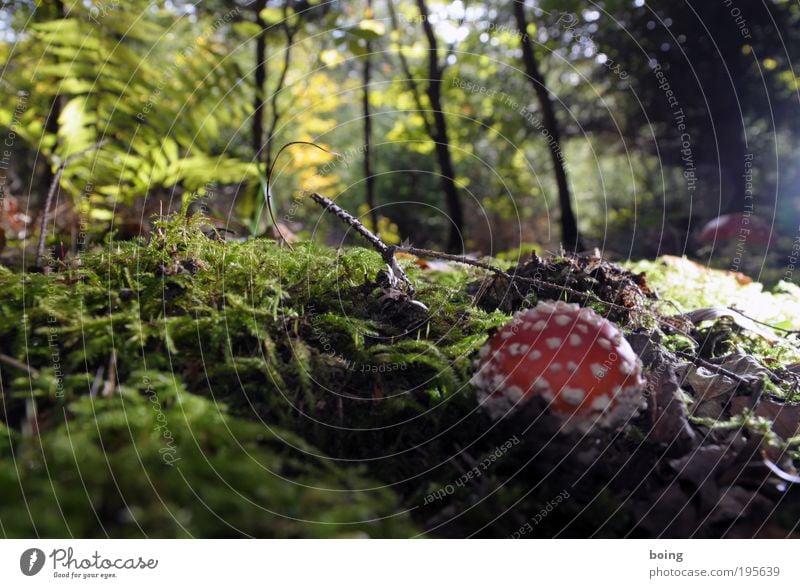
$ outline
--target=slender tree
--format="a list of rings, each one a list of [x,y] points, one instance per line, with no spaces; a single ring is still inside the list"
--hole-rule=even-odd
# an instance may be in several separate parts
[[[45,133],[54,137],[56,142],[53,147],[53,152],[55,152],[55,148],[57,144],[59,128],[59,120],[61,113],[61,95],[54,95],[51,100],[44,127]],[[50,162],[45,161],[44,172],[42,178],[43,185],[48,187],[52,184],[55,177],[55,173],[51,167]],[[56,16],[55,19],[61,19],[65,17],[65,8],[62,0],[55,0],[54,4]]]
[[[370,106],[371,60],[372,43],[367,39],[363,68],[363,82],[362,103],[364,123],[364,148],[363,171],[365,180],[366,202],[370,211],[370,217],[373,231],[378,232],[378,217],[376,209],[374,179],[371,164],[371,156],[372,144],[371,140],[372,128]],[[373,19],[373,11],[372,0],[367,0],[366,18]]]
[[[552,102],[543,76],[533,48],[533,44],[527,34],[528,23],[525,13],[523,0],[515,0],[513,4],[515,17],[520,39],[522,51],[522,59],[526,74],[532,84],[538,99],[542,113],[542,123],[545,129],[549,134],[548,146],[553,166],[558,192],[562,243],[565,248],[578,251],[584,249],[578,229],[575,215],[573,211],[566,168],[564,162],[559,129]]]
[[[252,146],[254,154],[257,160],[264,144],[264,129],[265,85],[267,73],[266,64],[267,27],[261,13],[266,7],[266,0],[255,0],[251,8],[255,13],[255,21],[259,28],[259,32],[256,38],[254,80],[255,90],[253,108],[252,135]]]
[[[412,74],[407,60],[400,47],[398,50],[398,56],[405,79],[406,84],[413,97],[418,113],[421,117],[427,134],[434,138],[434,133],[432,125],[429,120],[423,104],[420,90],[416,80]],[[387,5],[393,30],[399,33],[400,30],[398,21],[392,0],[388,0]]]
[[[272,163],[272,153],[274,149],[274,145],[275,133],[282,114],[278,105],[278,97],[284,86],[287,74],[291,64],[291,56],[295,36],[301,24],[299,18],[295,25],[290,24],[289,19],[289,9],[291,0],[286,0],[284,4],[283,11],[282,27],[285,35],[285,45],[284,58],[278,78],[276,82],[274,90],[271,94],[271,120],[264,148],[264,152],[265,169],[269,169]]]
[[[446,119],[442,110],[441,88],[443,68],[439,65],[438,45],[437,40],[429,20],[429,13],[425,0],[417,0],[423,29],[428,45],[428,80],[427,93],[432,112],[433,120],[432,138],[435,143],[435,150],[439,164],[442,188],[445,196],[447,209],[451,221],[447,247],[451,251],[457,251],[462,250],[463,212],[459,195],[454,179],[455,175],[450,149]]]

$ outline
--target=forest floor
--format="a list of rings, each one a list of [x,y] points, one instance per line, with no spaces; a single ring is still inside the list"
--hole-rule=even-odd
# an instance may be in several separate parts
[[[301,241],[291,250],[268,240],[227,242],[207,237],[194,222],[177,217],[158,222],[149,243],[117,242],[50,265],[49,273],[22,273],[0,267],[0,497],[0,533],[8,537],[223,537],[412,537],[719,537],[784,536],[796,534],[800,513],[797,467],[800,462],[800,288],[781,282],[770,293],[738,274],[706,269],[682,258],[667,258],[622,266],[590,256],[533,256],[515,261],[485,260],[506,270],[501,276],[477,267],[401,256],[400,261],[417,290],[412,298],[389,280],[380,254],[361,248],[336,249]],[[624,429],[565,434],[546,424],[531,427],[526,412],[494,422],[479,407],[470,380],[477,351],[510,314],[541,299],[561,299],[589,306],[621,326],[646,367],[648,406]]]

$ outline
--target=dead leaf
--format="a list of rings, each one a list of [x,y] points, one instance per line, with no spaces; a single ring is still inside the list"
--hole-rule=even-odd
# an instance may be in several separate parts
[[[769,375],[769,372],[754,356],[740,353],[733,353],[725,357],[720,365],[721,368],[733,373],[742,378],[756,382],[761,380]]]
[[[695,398],[700,401],[718,397],[735,389],[738,383],[727,376],[715,372],[705,367],[690,364],[678,369],[679,376],[682,378],[681,385],[689,385],[694,392]]]
[[[681,315],[696,324],[717,319],[723,317],[728,317],[732,319],[734,323],[741,328],[752,332],[760,336],[770,342],[776,342],[780,339],[775,333],[760,325],[740,312],[734,309],[723,307],[707,307],[694,310]]]
[[[650,395],[649,401],[652,426],[651,434],[655,441],[668,444],[672,455],[683,455],[694,446],[696,438],[694,431],[688,421],[687,412],[675,374],[669,365],[662,360],[649,371],[647,376]]]
[[[713,523],[725,523],[761,513],[766,517],[772,505],[770,501],[756,491],[751,490],[738,486],[730,486],[724,491],[708,519]]]
[[[638,519],[637,526],[644,530],[652,537],[664,538],[669,537],[685,537],[692,533],[700,523],[701,519],[698,515],[697,509],[687,494],[681,490],[678,486],[673,484],[668,486],[663,492],[659,491],[648,500],[635,502],[632,506],[635,515]]]
[[[701,504],[710,509],[717,501],[719,492],[714,473],[724,463],[729,459],[726,448],[719,445],[708,445],[699,447],[694,451],[682,458],[670,460],[669,464],[677,473],[677,478],[688,483],[697,488]]]

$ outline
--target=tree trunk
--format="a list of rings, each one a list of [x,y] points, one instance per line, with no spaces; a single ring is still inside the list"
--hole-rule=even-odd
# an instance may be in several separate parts
[[[288,14],[289,5],[291,0],[286,0],[284,7],[284,28],[286,39],[286,48],[284,52],[284,58],[282,67],[271,98],[271,104],[272,116],[266,139],[264,148],[265,152],[264,157],[265,169],[270,169],[272,162],[272,155],[274,144],[274,137],[281,115],[278,104],[278,97],[284,86],[286,78],[291,62],[291,57],[293,40],[298,27],[292,28],[288,21]]]
[[[402,46],[398,50],[398,57],[404,74],[406,78],[406,84],[414,99],[418,113],[422,119],[427,134],[432,138],[434,137],[434,132],[423,105],[419,89],[415,80],[411,72],[410,67],[402,51]],[[387,0],[387,7],[389,12],[392,29],[400,34],[400,28],[392,0]]]
[[[264,145],[264,117],[265,95],[266,69],[266,24],[259,13],[266,7],[266,0],[256,0],[252,8],[255,12],[255,21],[260,30],[256,40],[254,77],[255,93],[253,107],[252,138],[252,147],[256,162],[261,160],[261,151]]]
[[[748,155],[748,148],[746,144],[742,111],[739,103],[740,97],[731,86],[731,81],[726,71],[720,68],[715,75],[715,83],[718,88],[730,87],[727,96],[721,96],[713,103],[709,105],[709,115],[713,121],[714,131],[705,136],[706,145],[700,153],[694,153],[695,163],[703,153],[708,160],[709,166],[719,173],[720,207],[722,213],[734,213],[753,212],[755,200],[752,189],[748,195],[745,185],[745,160]],[[746,64],[732,63],[731,67],[737,66],[743,68]],[[714,160],[718,154],[719,160]]]
[[[374,188],[374,179],[371,164],[371,121],[370,104],[371,58],[370,53],[372,48],[371,43],[366,41],[366,53],[364,61],[362,102],[364,122],[364,148],[363,171],[365,180],[366,202],[368,206],[373,232],[378,235],[378,217],[376,207]],[[367,0],[367,9],[366,14],[367,18],[373,18],[372,0]]]
[[[48,114],[45,121],[44,130],[46,135],[53,135],[56,139],[53,148],[53,155],[58,142],[57,137],[59,130],[59,120],[61,112],[61,97],[57,95],[52,98]],[[44,171],[42,177],[42,182],[45,190],[49,189],[55,177],[55,173],[51,166],[53,160],[44,162]],[[56,10],[56,19],[63,19],[65,15],[64,5],[62,0],[56,0],[54,3]]]
[[[450,150],[446,119],[442,111],[441,94],[441,72],[438,61],[438,47],[435,35],[429,20],[429,14],[425,0],[416,0],[420,12],[423,28],[429,47],[429,81],[427,92],[430,101],[434,122],[434,135],[435,149],[440,169],[442,187],[446,200],[447,209],[450,219],[450,230],[447,245],[447,249],[452,252],[462,251],[463,213],[457,188],[454,179],[455,175]]]
[[[542,124],[551,137],[548,144],[557,185],[561,220],[561,235],[563,247],[568,250],[578,251],[583,250],[582,240],[578,231],[577,222],[572,207],[566,168],[564,164],[559,130],[552,103],[543,77],[533,50],[533,45],[527,34],[528,23],[524,11],[524,2],[520,0],[514,0],[514,12],[521,43],[523,63],[527,75],[531,81],[542,110]]]

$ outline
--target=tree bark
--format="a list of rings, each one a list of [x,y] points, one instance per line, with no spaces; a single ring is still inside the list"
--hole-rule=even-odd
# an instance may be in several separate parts
[[[739,103],[740,97],[731,85],[731,80],[720,67],[715,73],[715,83],[717,88],[729,87],[730,91],[726,96],[720,95],[714,103],[710,104],[708,116],[712,119],[714,132],[710,132],[703,138],[707,144],[694,152],[695,164],[704,152],[707,158],[719,175],[719,207],[722,213],[732,213],[753,212],[755,200],[753,192],[746,194],[744,173],[745,169],[745,159],[748,154],[742,110]],[[746,67],[746,64],[731,63],[729,67]],[[714,161],[715,154],[719,157],[719,161]]]
[[[523,62],[527,76],[531,81],[542,111],[542,124],[551,137],[548,144],[558,191],[562,245],[569,250],[579,251],[584,249],[581,237],[578,230],[576,218],[572,206],[566,168],[564,163],[559,129],[552,102],[533,49],[533,45],[527,34],[528,21],[524,12],[524,0],[514,0],[514,13],[520,37]]]
[[[408,62],[402,52],[402,48],[398,48],[398,55],[402,69],[406,79],[406,83],[414,99],[417,110],[423,121],[426,132],[430,137],[434,137],[433,129],[423,105],[419,89],[410,69]],[[392,0],[387,0],[387,5],[393,30],[400,33],[399,25]]]
[[[266,7],[266,0],[256,0],[252,8],[255,13],[255,21],[260,30],[256,40],[254,77],[255,93],[253,107],[252,138],[252,145],[254,156],[257,162],[261,159],[261,151],[264,144],[264,117],[266,70],[266,24],[259,13]]]
[[[44,130],[46,135],[52,135],[56,138],[53,148],[53,155],[58,144],[59,120],[61,112],[61,98],[58,94],[52,97],[47,117],[45,121]],[[49,188],[53,182],[55,177],[55,173],[51,166],[52,159],[49,161],[45,160],[42,178],[43,185]],[[56,18],[60,19],[64,18],[65,14],[64,4],[62,0],[56,0],[54,3],[56,11]]]
[[[420,12],[423,28],[429,47],[429,80],[427,92],[433,114],[435,149],[440,168],[441,184],[445,196],[447,209],[450,220],[450,228],[447,246],[448,251],[463,251],[462,235],[463,231],[463,212],[459,195],[454,179],[455,174],[450,149],[446,120],[442,110],[441,93],[441,71],[438,60],[438,44],[432,27],[429,20],[429,14],[425,0],[416,0]]]
[[[371,140],[372,128],[370,105],[371,59],[371,43],[366,41],[366,53],[363,68],[363,84],[362,103],[364,122],[364,148],[363,173],[365,180],[366,202],[368,206],[373,231],[378,235],[378,216],[376,208],[374,180],[371,163],[371,151],[372,147]],[[367,18],[373,18],[372,0],[367,0],[367,9],[366,14]]]
[[[266,138],[264,159],[265,163],[265,169],[269,169],[272,163],[272,154],[274,146],[274,137],[281,114],[278,105],[278,96],[283,88],[291,62],[291,54],[294,37],[300,25],[299,24],[295,27],[291,27],[288,21],[289,13],[288,14],[289,5],[291,0],[286,0],[283,13],[284,17],[283,25],[286,38],[286,47],[281,71],[271,98],[271,121]]]

